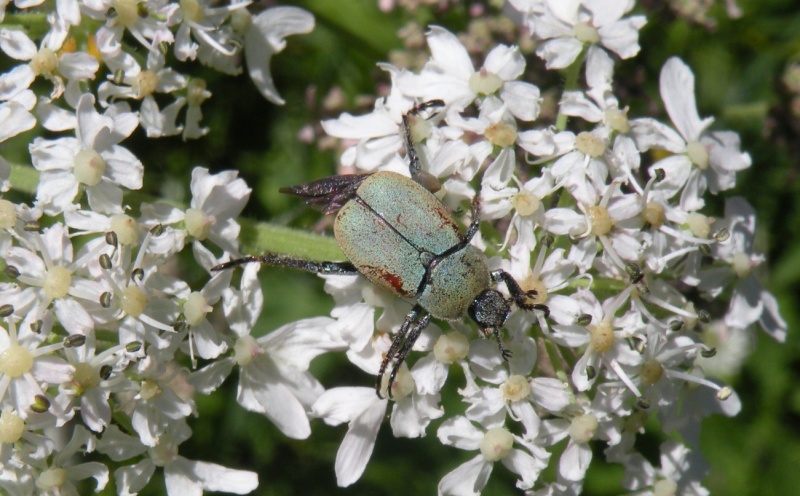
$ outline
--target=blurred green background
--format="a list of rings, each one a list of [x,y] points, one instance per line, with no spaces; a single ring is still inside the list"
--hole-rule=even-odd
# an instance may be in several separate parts
[[[714,128],[736,130],[753,159],[753,167],[739,175],[737,189],[727,195],[744,195],[757,210],[760,248],[769,258],[768,270],[761,274],[762,283],[777,296],[789,328],[789,339],[782,346],[761,333],[745,366],[730,382],[742,398],[743,410],[737,418],[713,417],[703,424],[702,450],[712,466],[705,485],[716,495],[800,494],[800,390],[794,386],[800,372],[797,338],[797,288],[800,277],[800,211],[798,173],[800,162],[800,105],[782,80],[791,62],[800,62],[800,8],[795,0],[741,0],[742,19],[729,20],[719,4],[711,12],[717,27],[699,26],[677,17],[662,1],[649,0],[637,8],[649,18],[640,35],[641,54],[616,66],[620,102],[632,106],[630,115],[664,116],[658,95],[658,72],[668,56],[679,55],[693,68],[697,79],[697,98],[701,116],[716,116]],[[404,48],[396,32],[413,21],[419,25],[438,24],[457,32],[470,28],[469,5],[458,3],[445,11],[423,6],[411,13],[403,8],[381,13],[375,0],[312,0],[280,3],[300,5],[314,13],[317,25],[311,34],[289,38],[286,50],[272,59],[272,75],[286,105],[280,108],[264,100],[247,76],[235,78],[213,72],[189,73],[206,78],[213,97],[203,105],[204,124],[212,129],[206,138],[186,143],[175,137],[148,141],[140,130],[126,144],[145,163],[145,191],[151,195],[187,200],[190,169],[197,164],[217,171],[235,168],[254,190],[244,217],[307,229],[324,230],[319,215],[277,189],[335,173],[338,157],[336,146],[318,146],[323,134],[317,123],[342,112],[365,113],[372,107],[370,98],[386,88],[389,77],[374,64],[390,60],[390,52]],[[332,428],[313,420],[311,439],[300,441],[286,439],[266,418],[243,411],[235,402],[236,376],[226,382],[225,389],[210,397],[197,397],[201,417],[189,421],[195,436],[179,448],[184,457],[259,472],[259,494],[282,495],[305,494],[433,494],[441,477],[474,454],[442,446],[435,437],[437,421],[429,428],[427,439],[394,439],[387,424],[382,427],[371,462],[361,480],[347,489],[336,488],[334,458],[347,426]],[[261,271],[266,303],[256,336],[296,319],[327,314],[333,302],[322,290],[323,282],[314,275],[266,268]],[[316,360],[313,370],[327,387],[339,385],[371,386],[373,380],[336,356]],[[589,472],[584,494],[608,495],[621,493],[622,468],[596,463]],[[538,58],[528,55],[528,72],[543,91],[558,93],[561,75],[546,72]],[[484,494],[515,494],[515,478],[498,464]],[[143,494],[164,494],[163,483],[155,479]],[[315,141],[303,142],[298,136],[303,128]],[[650,455],[657,453],[658,439],[652,438]],[[603,446],[599,444],[594,461],[601,461]],[[194,282],[198,288],[205,282],[199,273]],[[721,214],[721,202],[710,206]],[[115,493],[111,484],[103,494]]]

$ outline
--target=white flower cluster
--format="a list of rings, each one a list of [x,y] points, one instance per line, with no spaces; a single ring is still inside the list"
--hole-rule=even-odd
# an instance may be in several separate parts
[[[721,353],[741,359],[742,349],[726,349],[727,343],[746,343],[757,325],[780,342],[787,334],[774,297],[760,286],[752,272],[764,259],[753,251],[755,213],[742,197],[727,198],[724,219],[704,215],[705,196],[734,188],[737,172],[752,165],[749,155],[741,151],[736,132],[708,130],[714,119],[698,117],[694,96],[694,77],[687,64],[674,57],[661,70],[660,92],[672,124],[645,117],[635,119],[614,95],[613,57],[630,58],[638,54],[638,30],[646,23],[642,16],[628,16],[633,0],[512,0],[538,44],[537,53],[550,69],[585,67],[586,88],[568,84],[558,104],[561,118],[555,127],[538,123],[541,90],[527,81],[525,60],[517,47],[497,45],[477,67],[456,35],[433,25],[426,35],[431,57],[418,75],[383,63],[392,80],[391,92],[366,116],[345,115],[322,123],[327,133],[354,143],[342,155],[342,164],[360,171],[391,170],[408,173],[398,126],[402,115],[420,101],[443,100],[447,109],[427,120],[417,120],[411,129],[428,172],[444,181],[438,197],[452,207],[479,194],[482,220],[505,219],[497,246],[478,236],[472,243],[493,255],[491,268],[508,271],[525,291],[536,290],[535,303],[548,306],[550,313],[517,311],[506,321],[506,346],[514,355],[506,362],[493,342],[476,338],[469,326],[451,322],[448,330],[431,323],[413,347],[421,356],[399,372],[393,403],[376,396],[371,388],[332,388],[312,405],[312,414],[331,424],[350,424],[336,459],[337,482],[344,487],[358,480],[368,462],[378,430],[388,412],[395,437],[423,437],[431,420],[445,418],[436,432],[441,443],[476,452],[476,456],[442,478],[439,494],[473,495],[483,490],[496,461],[518,476],[517,487],[533,494],[580,494],[595,440],[606,444],[605,459],[626,468],[625,489],[645,494],[708,494],[700,483],[706,472],[696,453],[700,420],[713,413],[735,415],[741,406],[733,390],[706,376],[705,369],[725,371],[725,358],[704,341],[716,338]],[[373,375],[410,306],[375,289],[359,277],[325,276],[327,290],[336,299],[334,332],[347,343],[349,360]],[[680,433],[686,445],[671,441],[661,445],[662,466],[653,468],[633,445],[648,415],[656,415],[667,433]],[[458,379],[463,415],[445,411],[440,398],[452,364],[458,365],[464,378]],[[542,469],[557,463],[556,480],[539,480]],[[708,301],[729,294],[728,308]],[[570,132],[566,117],[582,132]]]
[[[743,198],[727,198],[724,219],[703,215],[704,196],[730,190],[750,160],[732,131],[709,131],[712,119],[700,119],[695,106],[693,73],[680,59],[669,59],[661,71],[661,96],[672,123],[631,117],[613,94],[613,57],[635,57],[644,17],[628,16],[634,0],[511,0],[550,69],[585,66],[585,89],[570,84],[560,100],[557,126],[539,123],[540,89],[526,81],[526,63],[517,46],[496,46],[477,70],[457,36],[435,26],[426,35],[432,57],[418,75],[384,64],[392,79],[391,93],[364,116],[345,115],[322,124],[329,135],[354,140],[341,161],[362,171],[387,170],[409,173],[399,126],[403,114],[419,102],[440,98],[447,107],[429,119],[413,119],[412,132],[427,172],[442,180],[441,200],[452,208],[479,195],[482,220],[497,220],[497,239],[476,235],[473,244],[492,255],[491,268],[507,270],[550,313],[517,311],[505,322],[505,347],[514,354],[505,361],[495,343],[477,338],[467,323],[429,324],[397,376],[393,401],[378,397],[372,387],[323,387],[308,371],[311,360],[325,352],[342,352],[365,373],[374,375],[411,306],[358,276],[325,276],[325,287],[337,303],[330,316],[300,320],[257,339],[250,334],[264,304],[255,264],[246,265],[238,288],[231,287],[231,271],[217,272],[198,290],[164,270],[188,244],[204,270],[238,254],[238,217],[251,191],[234,171],[213,175],[198,167],[192,174],[190,208],[142,203],[138,219],[127,214],[124,192],[141,188],[144,166],[123,143],[140,125],[148,136],[202,137],[200,104],[211,96],[201,80],[191,80],[166,65],[168,50],[181,61],[197,60],[228,73],[239,73],[242,51],[251,77],[266,98],[281,103],[269,73],[269,58],[283,48],[285,36],[310,30],[314,20],[299,8],[277,7],[251,17],[243,1],[221,9],[201,0],[21,0],[1,6],[0,50],[20,63],[0,76],[0,143],[40,124],[51,133],[30,142],[31,165],[41,173],[32,206],[0,199],[0,248],[5,266],[0,298],[0,490],[12,494],[76,494],[76,481],[93,477],[100,491],[111,477],[103,455],[120,467],[114,473],[118,494],[136,494],[161,467],[169,494],[198,494],[203,490],[249,493],[258,485],[256,474],[183,458],[177,449],[192,435],[186,417],[197,413],[192,394],[214,392],[237,367],[239,380],[237,400],[247,410],[262,413],[290,438],[310,436],[310,417],[349,427],[335,461],[338,484],[348,486],[362,476],[387,411],[394,436],[422,437],[433,419],[443,419],[436,434],[441,442],[477,455],[442,478],[440,494],[477,494],[485,485],[497,461],[519,476],[517,486],[534,494],[579,494],[596,440],[604,442],[606,460],[626,467],[625,489],[642,493],[706,494],[696,451],[700,420],[713,413],[736,414],[740,407],[734,391],[705,376],[707,370],[730,371],[742,352],[725,343],[744,343],[757,326],[781,342],[787,333],[774,297],[752,275],[764,256],[754,252],[755,213]],[[648,415],[657,415],[665,432],[681,434],[685,444],[670,440],[661,445],[662,464],[655,468],[635,448]],[[36,10],[50,27],[40,41],[8,26],[21,13]],[[454,364],[459,372],[451,381],[463,401],[458,414],[445,410],[440,398]],[[216,329],[207,318],[216,304],[222,308],[228,329]],[[40,75],[53,84],[48,96],[36,96],[31,88]],[[0,157],[0,187],[8,192],[10,165]],[[175,101],[160,109],[152,93],[171,93]],[[549,464],[557,464],[556,479],[545,481],[538,477]],[[182,366],[199,358],[209,365],[187,374]],[[717,353],[703,341],[710,334],[722,340]],[[585,132],[569,132],[566,116]],[[667,152],[653,164],[651,149]],[[707,302],[724,295],[728,306]]]
[[[251,16],[246,1],[219,8],[204,0],[161,1],[115,0],[16,1],[0,3],[0,60],[8,69],[0,75],[0,143],[10,143],[38,124],[48,133],[29,142],[30,164],[39,173],[33,205],[10,202],[12,165],[0,156],[0,247],[4,268],[0,296],[0,494],[79,494],[92,477],[99,492],[111,477],[106,464],[84,458],[104,459],[119,467],[115,472],[117,494],[137,494],[162,467],[168,494],[198,494],[204,490],[249,493],[258,486],[257,474],[180,457],[178,447],[192,435],[186,417],[197,413],[183,363],[215,359],[230,349],[229,339],[210,325],[207,316],[218,301],[231,311],[231,328],[241,315],[238,292],[230,289],[230,273],[218,273],[197,291],[165,271],[188,244],[196,260],[206,270],[220,262],[206,245],[213,244],[218,252],[237,253],[239,229],[237,219],[251,191],[234,170],[214,175],[199,166],[192,173],[190,207],[182,209],[162,203],[130,205],[123,194],[142,188],[144,165],[123,143],[141,126],[148,137],[180,135],[185,139],[202,137],[209,130],[200,126],[200,104],[211,96],[201,79],[191,79],[166,65],[170,49],[178,61],[196,60],[230,74],[242,73],[241,57],[244,52],[251,78],[266,99],[282,104],[269,73],[270,57],[284,48],[286,35],[310,32],[315,22],[310,13],[295,7],[276,7]],[[160,109],[154,93],[173,100]],[[44,96],[33,91],[41,86],[49,89]],[[128,214],[132,206],[140,214],[137,219]],[[303,394],[309,397],[316,391],[310,386]],[[35,40],[28,33],[44,33]]]

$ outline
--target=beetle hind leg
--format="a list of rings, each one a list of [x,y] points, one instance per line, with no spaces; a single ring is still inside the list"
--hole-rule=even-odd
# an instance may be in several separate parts
[[[390,363],[394,362],[386,385],[388,398],[393,398],[393,386],[399,369],[424,328],[430,323],[430,315],[419,305],[415,305],[409,313],[401,326],[383,360],[380,367],[376,382],[376,393],[379,398],[383,399],[382,390],[384,375]]]
[[[319,274],[356,275],[360,273],[353,264],[349,262],[312,261],[292,257],[285,255],[267,253],[262,255],[252,255],[229,261],[215,266],[210,269],[213,272],[230,269],[240,265],[251,263],[260,263],[276,267],[286,267]]]

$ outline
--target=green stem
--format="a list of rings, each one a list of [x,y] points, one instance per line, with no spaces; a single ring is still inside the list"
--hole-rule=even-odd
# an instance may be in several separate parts
[[[47,20],[47,15],[44,13],[15,13],[11,14],[7,13],[3,21],[0,25],[4,28],[14,30],[22,30],[30,37],[35,40],[41,39],[50,30],[50,25]]]
[[[586,51],[585,48],[573,63],[565,72],[564,92],[572,91],[578,88],[578,80],[580,76],[580,71],[584,64]],[[568,122],[568,116],[559,111],[559,113],[556,119],[556,130],[561,131],[565,130]]]

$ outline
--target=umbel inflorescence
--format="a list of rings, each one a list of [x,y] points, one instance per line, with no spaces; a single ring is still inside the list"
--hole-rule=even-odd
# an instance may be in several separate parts
[[[125,143],[135,133],[196,139],[216,130],[201,126],[201,105],[213,105],[213,97],[203,80],[190,78],[170,65],[197,61],[231,75],[247,72],[266,99],[282,104],[269,72],[270,57],[283,49],[287,35],[311,31],[314,17],[297,7],[275,7],[256,13],[249,1],[218,5],[200,1],[72,0],[4,4],[0,38],[4,72],[0,77],[0,142],[13,142],[38,125],[39,133],[27,144],[31,163],[14,166],[39,171],[33,200],[19,203],[10,164],[0,156],[0,242],[5,268],[0,290],[0,488],[11,494],[72,494],[90,477],[100,491],[113,473],[117,494],[135,494],[161,469],[170,495],[211,490],[245,494],[258,487],[256,473],[189,459],[179,448],[191,435],[188,418],[198,414],[193,395],[214,393],[236,368],[239,405],[265,416],[290,438],[307,439],[314,419],[349,426],[334,462],[339,486],[354,484],[367,468],[379,428],[390,429],[397,438],[435,434],[443,444],[476,454],[441,477],[440,494],[479,494],[498,461],[517,476],[517,487],[535,494],[579,494],[596,444],[603,442],[606,461],[624,466],[626,491],[701,494],[705,467],[697,452],[700,421],[715,412],[734,416],[741,407],[736,393],[711,374],[734,370],[750,337],[759,328],[780,342],[787,334],[774,297],[757,281],[753,271],[765,258],[754,250],[755,212],[743,198],[726,196],[724,216],[711,217],[705,199],[733,189],[738,172],[752,165],[735,132],[712,130],[712,118],[700,118],[694,99],[694,74],[684,61],[670,57],[662,67],[658,86],[668,121],[633,114],[615,95],[614,67],[637,56],[644,16],[631,14],[633,1],[510,1],[509,14],[529,32],[547,69],[565,71],[555,120],[541,115],[544,89],[531,83],[530,69],[519,46],[494,43],[482,61],[473,59],[457,34],[432,24],[424,35],[429,55],[419,71],[381,63],[392,85],[369,114],[324,120],[323,130],[346,143],[340,163],[354,173],[392,171],[409,175],[402,117],[421,102],[442,101],[441,107],[410,117],[408,137],[418,152],[423,171],[442,187],[435,196],[453,212],[465,205],[464,230],[477,216],[486,229],[475,231],[470,244],[487,255],[490,270],[509,274],[540,312],[513,310],[498,333],[505,355],[466,320],[434,320],[424,328],[394,379],[391,395],[376,395],[371,383],[412,305],[357,275],[323,275],[336,305],[329,315],[299,320],[261,336],[254,328],[264,303],[255,263],[245,266],[240,277],[211,268],[239,256],[239,216],[251,189],[232,171],[214,174],[198,166],[191,175],[191,204],[183,209],[161,202],[130,205],[126,192],[141,188],[147,167]],[[363,385],[326,388],[308,371],[311,360],[324,353],[340,353],[365,373]],[[662,463],[656,467],[634,448],[648,415],[675,438],[660,445]],[[209,277],[203,287],[192,287],[168,269],[188,249]],[[455,391],[461,404],[442,403],[442,391]],[[221,310],[225,325],[211,325],[214,308]],[[556,467],[554,477],[540,476],[547,466]],[[43,30],[21,29],[37,21]]]

